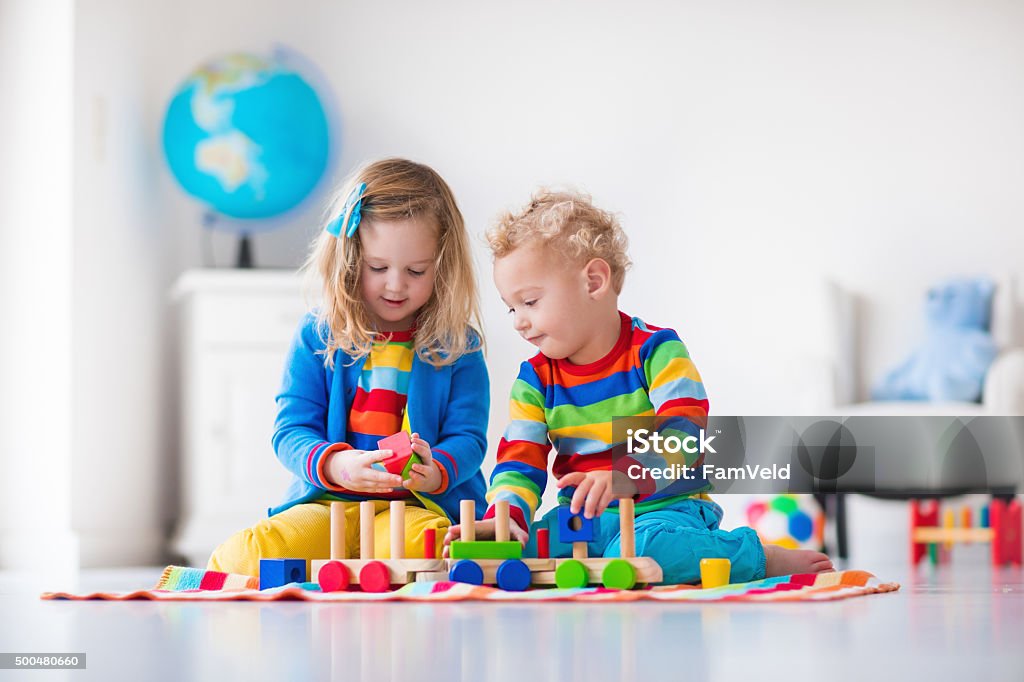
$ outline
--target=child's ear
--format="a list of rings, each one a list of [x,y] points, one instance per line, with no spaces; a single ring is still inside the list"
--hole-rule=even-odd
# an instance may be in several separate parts
[[[594,298],[601,298],[611,287],[612,278],[609,264],[604,259],[596,258],[591,260],[586,264],[584,272],[587,284],[587,293]]]

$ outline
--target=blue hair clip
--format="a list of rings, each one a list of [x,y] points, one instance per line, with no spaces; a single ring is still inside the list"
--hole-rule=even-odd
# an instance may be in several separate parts
[[[340,237],[342,229],[342,222],[348,217],[347,223],[344,231],[347,238],[353,237],[361,221],[361,207],[363,195],[367,186],[365,182],[361,182],[352,191],[346,200],[344,207],[340,215],[330,222],[326,227],[326,231],[336,237]]]

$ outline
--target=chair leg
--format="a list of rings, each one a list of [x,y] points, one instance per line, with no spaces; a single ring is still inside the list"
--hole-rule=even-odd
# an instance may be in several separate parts
[[[845,493],[835,493],[837,552],[839,559],[845,560],[849,557],[848,550],[847,517],[846,508]]]

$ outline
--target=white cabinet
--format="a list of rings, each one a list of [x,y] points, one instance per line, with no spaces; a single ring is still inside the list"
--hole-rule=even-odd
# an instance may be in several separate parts
[[[174,295],[180,307],[182,360],[181,367],[181,515],[172,544],[173,550],[184,556],[189,566],[204,567],[212,550],[230,535],[266,517],[267,508],[280,502],[291,476],[277,460],[270,443],[276,411],[275,398],[280,386],[285,356],[296,327],[307,308],[302,292],[300,275],[293,271],[230,270],[195,270],[184,273],[175,286]]]

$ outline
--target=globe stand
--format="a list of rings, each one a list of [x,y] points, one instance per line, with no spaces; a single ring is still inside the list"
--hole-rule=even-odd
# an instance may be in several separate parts
[[[240,235],[237,254],[236,267],[242,269],[250,269],[254,267],[253,251],[250,236],[244,233]]]

